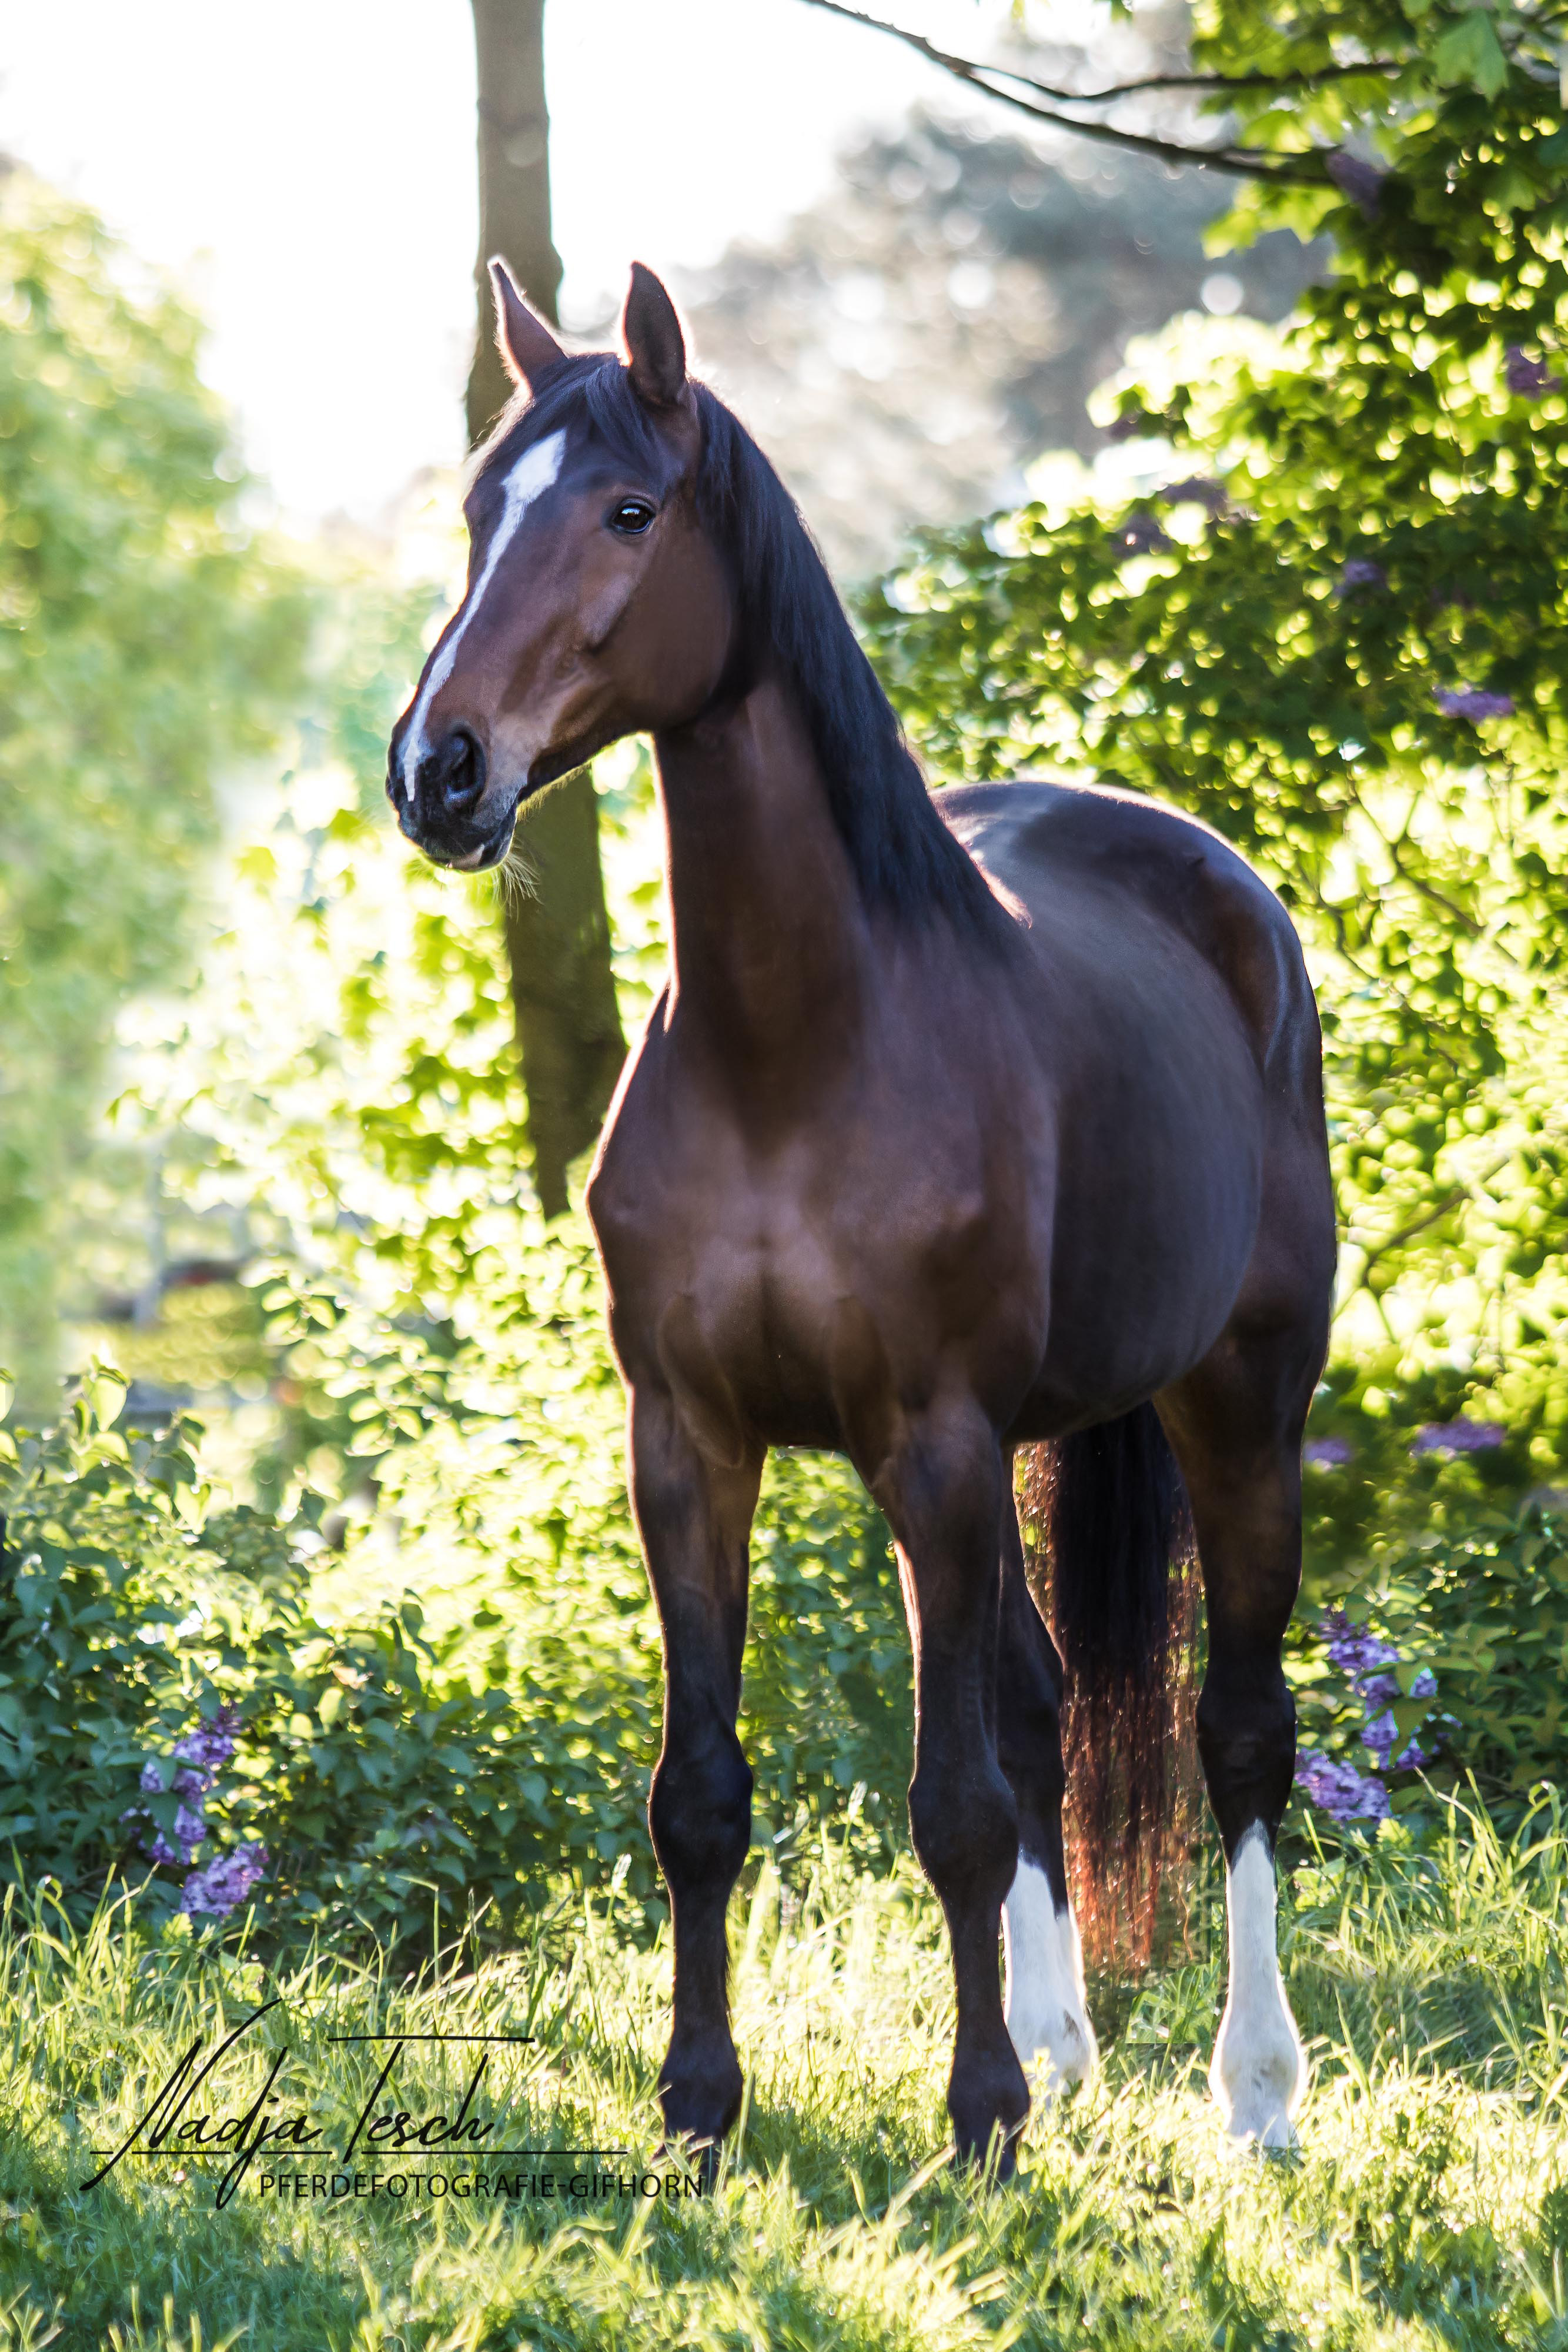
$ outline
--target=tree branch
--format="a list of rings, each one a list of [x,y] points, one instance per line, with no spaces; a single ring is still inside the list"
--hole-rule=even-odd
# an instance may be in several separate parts
[[[1343,911],[1325,896],[1316,877],[1308,872],[1300,877],[1305,890],[1333,929],[1337,950],[1345,964],[1375,992],[1389,996],[1414,1024],[1425,1033],[1433,1050],[1442,1057],[1458,1077],[1462,1075],[1458,1061],[1443,1045],[1433,1025],[1406,996],[1386,973],[1366,968],[1350,947]]]
[[[804,0],[806,4],[897,40],[960,81],[1031,118],[1091,140],[1180,164],[1202,166],[1232,175],[1283,184],[1313,186],[1331,185],[1326,166],[1332,150],[1316,148],[1287,155],[1231,144],[1209,148],[1123,130],[1106,123],[1082,121],[1056,110],[1061,104],[1096,103],[1121,91],[1084,94],[1056,90],[1005,68],[985,66],[942,50],[925,37],[846,5],[844,0]],[[1040,105],[1017,89],[997,89],[989,78],[1012,81],[1056,100],[1054,106]],[[1217,77],[1214,87],[1240,87],[1247,77],[1229,80]],[[1354,68],[1357,73],[1396,68],[1379,60],[1375,66]],[[1168,86],[1193,87],[1197,83],[1178,81]],[[1275,78],[1260,76],[1258,80],[1267,86]],[[1291,86],[1301,86],[1307,77],[1294,79]]]
[[[1353,64],[1340,63],[1294,73],[1197,74],[1154,76],[1091,91],[1060,90],[1019,71],[998,65],[987,65],[979,69],[997,78],[1021,84],[1040,96],[1061,103],[1099,104],[1142,94],[1183,90],[1216,94],[1252,89],[1296,89],[1358,77],[1395,73],[1405,70],[1404,61],[1385,58]],[[874,22],[840,5],[838,0],[815,0],[854,20],[869,24]]]
[[[1466,1199],[1472,1199],[1509,1165],[1514,1154],[1511,1150],[1477,1177],[1458,1183],[1426,1210],[1375,1243],[1361,1240],[1348,1231],[1345,1237],[1348,1245],[1362,1252],[1363,1263],[1354,1283],[1346,1293],[1336,1314],[1368,1284],[1369,1272],[1386,1255],[1431,1227]]]

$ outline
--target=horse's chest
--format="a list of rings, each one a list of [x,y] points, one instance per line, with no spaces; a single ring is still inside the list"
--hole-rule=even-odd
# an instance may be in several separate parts
[[[592,1205],[610,1277],[617,1351],[632,1379],[652,1374],[671,1387],[706,1452],[731,1454],[742,1433],[768,1444],[847,1444],[857,1454],[878,1451],[877,1433],[916,1372],[923,1381],[947,1347],[969,1349],[1000,1290],[1019,1297],[1018,1234],[1009,1248],[981,1188],[906,1167],[862,1168],[852,1149],[832,1157],[760,1159],[716,1148],[704,1160],[666,1166],[652,1183],[597,1188]]]
[[[831,1334],[839,1302],[864,1287],[881,1287],[864,1237],[857,1236],[852,1221],[829,1205],[813,1216],[793,1200],[778,1200],[767,1190],[737,1181],[699,1216],[683,1213],[663,1220],[639,1251],[639,1317],[669,1370],[672,1358],[708,1357],[751,1413],[808,1406],[826,1393],[830,1376]]]

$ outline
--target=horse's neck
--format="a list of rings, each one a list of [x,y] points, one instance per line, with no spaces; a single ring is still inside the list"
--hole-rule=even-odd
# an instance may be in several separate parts
[[[864,999],[872,948],[863,907],[801,714],[778,680],[765,679],[739,703],[656,740],[655,750],[666,832],[666,866],[672,916],[673,990],[684,1019],[695,1022],[737,1074],[766,1085],[839,1059],[849,1045]]]

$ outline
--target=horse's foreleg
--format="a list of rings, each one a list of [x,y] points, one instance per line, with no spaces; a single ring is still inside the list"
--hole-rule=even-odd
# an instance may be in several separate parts
[[[1306,2077],[1303,2052],[1277,1963],[1274,1846],[1295,1771],[1295,1706],[1281,1667],[1281,1649],[1301,1573],[1300,1435],[1319,1359],[1293,1335],[1272,1343],[1229,1338],[1188,1379],[1159,1401],[1190,1496],[1206,1598],[1208,1659],[1197,1708],[1197,1739],[1207,1790],[1226,1853],[1229,1990],[1208,2079],[1230,2138],[1268,2147],[1289,2147]]]
[[[1061,1663],[1029,1590],[1016,1509],[1004,1501],[1000,1631],[998,1661],[998,1742],[999,1761],[1017,1801],[1019,1826],[1017,1872],[1004,1904],[1005,2015],[1009,2034],[1025,2070],[1039,2065],[1038,2085],[1050,2094],[1087,2077],[1096,2062],[1096,2040],[1087,2013],[1080,1940],[1067,1889],[1062,1837],[1064,1780],[1061,1734]]]
[[[1011,2140],[1028,2115],[1028,2087],[1004,2021],[997,1963],[1001,1906],[1016,1874],[1019,1852],[1018,1809],[998,1759],[995,1736],[1000,1535],[1006,1494],[1006,1466],[994,1432],[976,1412],[914,1423],[875,1484],[898,1544],[915,1660],[916,1758],[908,1806],[915,1850],[943,1905],[951,1936],[958,2024],[947,2099],[960,2159],[983,2158],[998,2126],[1002,2169],[1011,2169]]]
[[[717,1467],[693,1442],[668,1394],[639,1388],[632,1396],[630,1421],[632,1500],[662,1627],[665,1664],[664,1744],[650,1795],[649,1827],[672,1903],[674,1952],[674,2031],[659,2086],[666,2130],[716,2145],[738,2113],[743,2084],[728,2017],[726,1916],[728,1897],[745,1860],[750,1839],[752,1777],[736,1734],[747,1612],[747,1541],[760,1480],[761,1453],[735,1468]]]

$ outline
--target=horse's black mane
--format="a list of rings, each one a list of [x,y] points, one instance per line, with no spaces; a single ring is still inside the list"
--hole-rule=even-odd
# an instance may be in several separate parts
[[[769,462],[729,409],[705,384],[693,384],[704,436],[697,499],[704,524],[732,565],[750,659],[773,654],[799,698],[827,785],[833,816],[867,905],[906,919],[939,910],[966,931],[996,937],[1011,928],[980,871],[940,819],[889,701],[856,637],[806,524]],[[612,452],[635,467],[657,461],[653,433],[626,370],[613,354],[588,353],[552,365],[533,399],[507,411],[478,465],[526,420],[529,442],[582,415]]]

